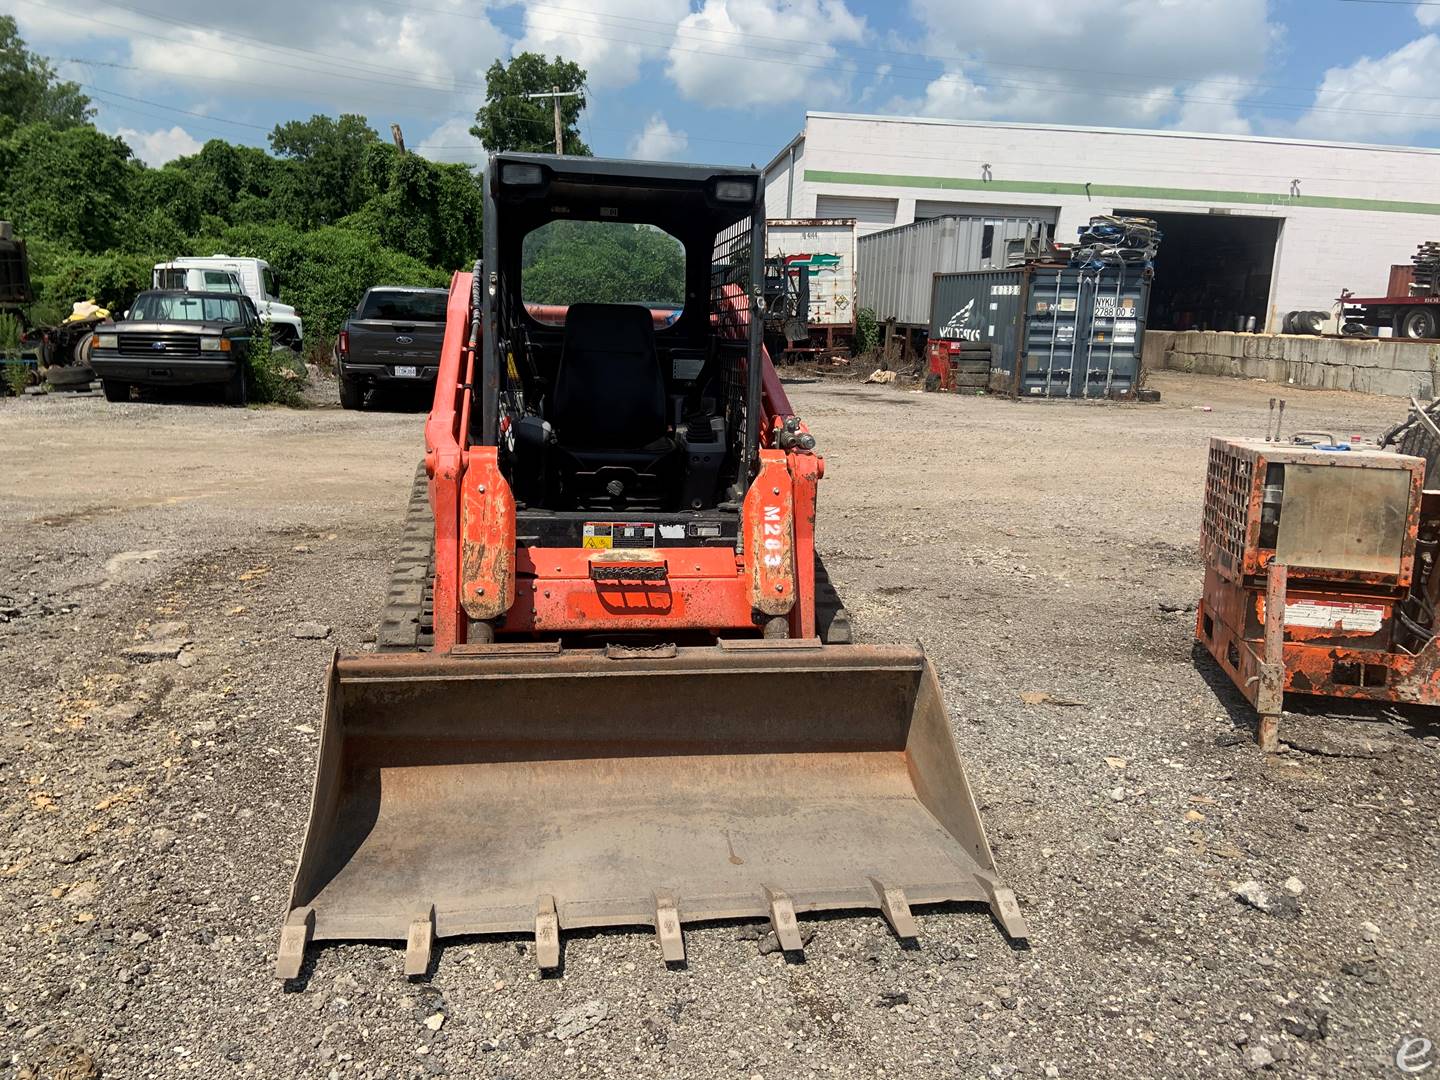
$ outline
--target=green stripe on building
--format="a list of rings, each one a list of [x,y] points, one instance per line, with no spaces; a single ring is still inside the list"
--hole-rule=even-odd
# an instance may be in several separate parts
[[[1300,207],[1434,215],[1440,215],[1440,204],[1376,199],[1318,196],[1292,196],[1273,193],[1042,181],[988,181],[950,177],[878,174],[806,169],[803,178],[811,182],[870,186],[1077,196],[1084,198],[1113,200],[1144,199],[1286,207]]]

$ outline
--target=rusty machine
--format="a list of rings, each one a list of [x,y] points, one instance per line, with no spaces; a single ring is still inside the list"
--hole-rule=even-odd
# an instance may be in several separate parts
[[[825,909],[877,909],[902,938],[917,933],[911,904],[985,902],[1011,938],[1027,935],[1013,893],[1001,882],[962,766],[935,672],[919,648],[849,644],[848,624],[814,554],[815,495],[825,467],[762,347],[764,205],[757,170],[502,153],[490,160],[485,178],[483,262],[454,278],[426,450],[376,652],[337,656],[331,666],[313,801],[280,944],[276,974],[295,978],[311,940],[360,939],[405,942],[405,972],[424,973],[437,937],[494,933],[531,933],[540,969],[559,967],[563,932],[583,926],[650,926],[665,962],[683,961],[686,922],[768,916],[784,950],[801,948],[796,916]],[[583,294],[559,308],[525,302],[525,238],[556,220],[664,231],[685,249],[680,306],[604,302]]]
[[[1282,442],[1273,402],[1265,439],[1215,438],[1211,440],[1202,525],[1204,588],[1195,635],[1259,714],[1257,736],[1262,749],[1275,750],[1284,696],[1288,693],[1388,702],[1440,704],[1440,659],[1435,634],[1440,582],[1434,566],[1440,545],[1440,491],[1430,489],[1440,451],[1439,403],[1423,408],[1412,399],[1411,415],[1375,443],[1337,441],[1329,432],[1301,432]]]

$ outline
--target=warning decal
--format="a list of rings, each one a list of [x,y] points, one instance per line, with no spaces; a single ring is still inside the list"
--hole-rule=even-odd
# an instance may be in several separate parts
[[[1324,603],[1308,600],[1286,603],[1285,625],[1327,629],[1336,629],[1374,633],[1382,629],[1384,620],[1385,606],[1343,602]]]
[[[587,549],[634,548],[654,548],[656,539],[656,528],[654,524],[610,523],[587,522],[582,527],[582,546]]]

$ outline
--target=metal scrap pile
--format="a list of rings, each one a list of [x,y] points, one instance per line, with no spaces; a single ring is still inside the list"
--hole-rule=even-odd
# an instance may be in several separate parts
[[[1078,243],[1071,253],[1070,264],[1093,268],[1122,265],[1142,265],[1149,268],[1153,263],[1162,235],[1156,221],[1147,218],[1100,215],[1091,218],[1089,224],[1080,229]]]
[[[1428,241],[1419,245],[1412,259],[1414,273],[1410,291],[1411,296],[1429,296],[1440,295],[1440,242]]]

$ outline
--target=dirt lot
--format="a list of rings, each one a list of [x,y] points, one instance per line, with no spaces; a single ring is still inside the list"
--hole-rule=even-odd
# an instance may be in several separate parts
[[[1304,747],[1266,758],[1248,740],[1249,715],[1191,651],[1201,485],[1209,433],[1261,434],[1269,385],[1162,375],[1160,406],[994,402],[849,384],[797,385],[791,390],[827,455],[820,543],[864,640],[921,641],[938,668],[997,856],[1029,919],[1033,947],[1012,950],[982,908],[923,913],[920,949],[902,950],[877,916],[819,919],[804,964],[759,953],[751,925],[687,930],[688,968],[666,970],[651,933],[567,934],[564,977],[540,980],[523,939],[447,942],[429,982],[406,982],[398,948],[326,946],[297,986],[272,981],[274,951],[311,781],[324,664],[332,648],[361,649],[372,632],[421,438],[419,414],[252,411],[55,398],[0,401],[0,1004],[0,1077],[721,1077],[1034,1077],[1401,1076],[1395,1052],[1407,1035],[1440,1040],[1436,811],[1440,741],[1425,717],[1290,720],[1284,731]],[[1293,426],[1374,434],[1399,416],[1397,400],[1298,390],[1288,395]],[[1266,913],[1235,899],[1233,886],[1253,879],[1278,897],[1301,890]],[[553,1037],[558,1015],[575,1008],[600,1022],[568,1038]],[[149,663],[125,652],[158,639],[172,643]],[[1025,704],[1024,691],[1044,691],[1078,705]],[[1410,1063],[1440,1058],[1412,1043]]]

